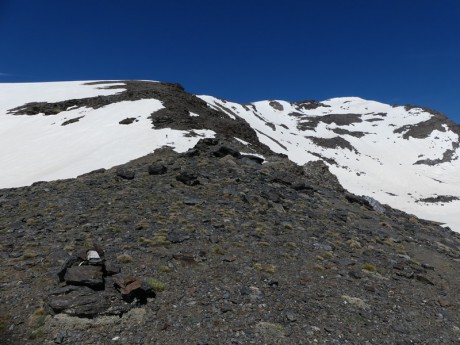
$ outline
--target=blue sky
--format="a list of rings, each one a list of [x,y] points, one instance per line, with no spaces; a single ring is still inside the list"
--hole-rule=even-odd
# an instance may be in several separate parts
[[[219,1],[91,0],[0,0],[0,82],[112,79],[149,79],[182,83],[188,91],[198,94],[209,94],[234,101],[247,102],[265,99],[282,99],[292,101],[308,99],[320,100],[342,96],[357,96],[393,104],[415,104],[437,109],[460,123],[460,0],[430,0],[323,0],[319,1],[299,0],[270,1],[248,0]]]

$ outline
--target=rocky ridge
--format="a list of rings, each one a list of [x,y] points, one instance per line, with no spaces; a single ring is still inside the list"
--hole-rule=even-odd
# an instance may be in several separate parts
[[[455,344],[460,341],[460,314],[458,307],[460,288],[460,236],[437,225],[346,191],[323,162],[313,162],[301,167],[278,155],[267,153],[263,158],[243,153],[248,147],[232,137],[219,136],[215,139],[202,139],[193,149],[181,154],[166,148],[113,169],[95,171],[73,179],[37,183],[27,187],[0,190],[0,291],[0,342],[7,344],[182,344],[185,338],[191,344]],[[72,289],[76,280],[60,278],[68,260],[91,248],[102,256],[94,245],[102,246],[104,262],[119,264],[121,272],[139,277],[154,292],[145,303],[117,298],[107,299],[114,305],[129,309],[115,315],[95,310],[88,314],[50,311],[50,300],[57,288]],[[125,288],[105,274],[95,290],[102,294]]]

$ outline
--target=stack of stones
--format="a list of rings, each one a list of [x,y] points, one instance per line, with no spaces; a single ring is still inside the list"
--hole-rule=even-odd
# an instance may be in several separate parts
[[[119,266],[105,260],[104,252],[101,246],[95,243],[91,248],[87,248],[69,257],[58,272],[59,282],[59,287],[53,289],[49,294],[46,300],[46,306],[50,314],[64,313],[71,316],[92,318],[105,315],[121,315],[136,306],[147,303],[148,298],[156,297],[153,289],[146,283],[140,279],[129,275],[123,275]]]

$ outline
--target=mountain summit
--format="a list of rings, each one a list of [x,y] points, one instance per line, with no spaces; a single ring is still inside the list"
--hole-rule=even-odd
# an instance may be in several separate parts
[[[36,181],[69,178],[101,168],[108,168],[143,156],[167,145],[178,152],[185,152],[196,144],[200,138],[225,137],[246,144],[248,153],[264,155],[269,151],[285,155],[299,165],[319,159],[327,164],[345,188],[356,194],[370,196],[379,201],[426,219],[435,220],[460,232],[460,221],[457,215],[460,208],[460,162],[459,158],[460,127],[438,112],[414,106],[395,106],[353,97],[335,98],[319,102],[311,100],[296,102],[272,100],[241,104],[209,96],[194,96],[186,93],[180,85],[145,81],[94,81],[86,82],[33,83],[29,84],[0,84],[0,156],[2,163],[0,174],[0,187],[7,188],[28,185]]]

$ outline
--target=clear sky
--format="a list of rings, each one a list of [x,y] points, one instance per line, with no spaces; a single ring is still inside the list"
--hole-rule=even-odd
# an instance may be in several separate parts
[[[460,123],[460,0],[317,0],[286,0],[282,1],[236,0],[229,1],[159,0],[0,0],[0,82],[114,79],[143,79],[179,82],[191,93],[207,94],[235,101],[246,102],[268,99],[280,99],[292,101],[310,99],[322,100],[342,96],[357,96],[393,104],[414,104],[437,109]]]

